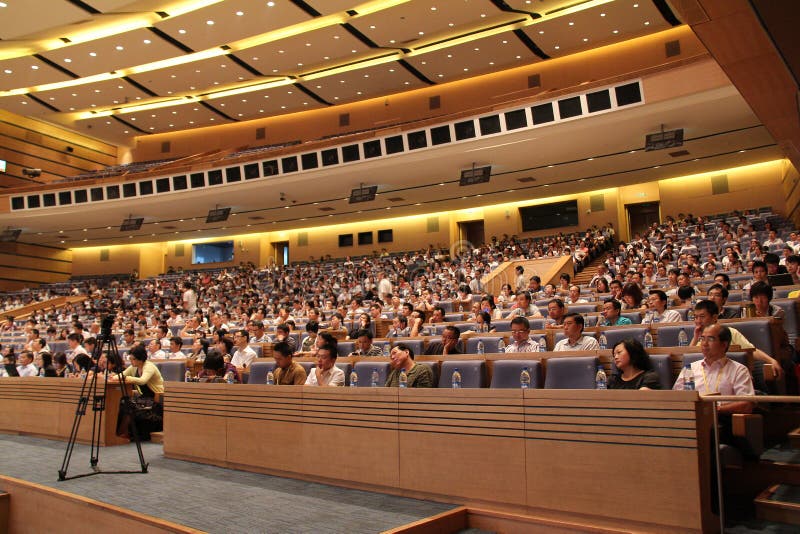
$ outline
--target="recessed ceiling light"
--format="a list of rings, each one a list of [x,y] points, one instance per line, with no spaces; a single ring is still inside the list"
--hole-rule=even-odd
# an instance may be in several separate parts
[[[605,13],[601,13],[600,15],[601,17],[605,17],[606,15]]]
[[[39,68],[39,66],[37,65],[33,65],[31,66],[32,70],[38,70]]]
[[[419,31],[418,33],[421,37],[422,35],[423,37],[424,33],[423,31]]]
[[[583,38],[583,42],[588,42],[589,39],[587,38]]]
[[[11,74],[14,72],[10,69],[5,69],[4,72],[6,74]]]
[[[646,25],[646,26],[650,24],[650,23],[649,21],[645,21],[644,25]]]
[[[245,13],[241,11],[237,11],[236,14],[238,16],[243,16],[244,14]]]
[[[207,20],[206,23],[208,25],[214,25],[215,22],[212,20]]]
[[[114,48],[119,51],[125,50],[124,49],[124,47],[120,45],[118,45]]]
[[[180,29],[177,31],[181,34],[185,34],[187,33],[185,29]]]
[[[65,58],[64,61],[66,63],[70,63],[73,61],[69,58]]]
[[[611,33],[618,34],[619,32],[619,30],[613,30],[613,32]]]
[[[274,7],[275,3],[276,2],[270,1],[268,1],[267,4],[268,7]]]
[[[145,44],[151,44],[151,40],[147,39],[144,39],[143,42]]]
[[[558,45],[554,46],[555,51],[556,50],[558,50],[561,48],[559,47],[561,46]]]
[[[539,33],[541,35],[545,33],[544,30],[540,30]]]
[[[0,8],[4,8],[7,7],[7,3],[5,2],[0,2]]]
[[[635,8],[637,8],[640,6],[637,4],[633,4],[634,9]]]
[[[96,52],[91,52],[88,54],[92,57],[96,57],[97,56]]]

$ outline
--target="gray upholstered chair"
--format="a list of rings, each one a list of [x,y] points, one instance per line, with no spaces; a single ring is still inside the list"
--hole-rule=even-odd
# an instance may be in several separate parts
[[[599,362],[598,358],[591,356],[578,357],[551,358],[547,360],[546,369],[546,374],[544,384],[545,389],[595,389],[595,376]]]
[[[531,379],[530,388],[537,388],[541,387],[541,381],[540,376],[541,366],[539,361],[533,360],[496,360],[493,366],[493,373],[490,388],[505,388],[512,389],[521,387],[520,380],[521,371],[526,367],[529,369]]]

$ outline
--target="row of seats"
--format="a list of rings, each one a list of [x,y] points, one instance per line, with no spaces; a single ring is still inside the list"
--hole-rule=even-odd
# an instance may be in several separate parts
[[[597,356],[549,357],[546,363],[546,373],[540,360],[494,360],[491,377],[488,381],[487,364],[485,360],[466,360],[422,361],[417,364],[429,366],[433,371],[435,382],[439,388],[452,388],[452,374],[457,368],[462,376],[462,388],[482,388],[486,387],[495,388],[520,388],[520,373],[527,367],[531,376],[530,388],[561,389],[594,389],[597,366],[602,364]],[[384,360],[376,361],[361,360],[355,363],[335,363],[345,374],[345,384],[349,386],[351,374],[355,370],[358,377],[357,387],[371,387],[371,376],[374,370],[378,373],[378,386],[384,386],[390,370],[390,363]],[[663,390],[671,389],[675,379],[672,359],[669,354],[653,354],[651,359]],[[186,368],[185,362],[156,362],[166,382],[184,381]],[[251,364],[247,380],[248,384],[265,384],[268,372],[275,370],[275,362],[259,361]],[[700,353],[683,354],[682,365],[689,364],[702,358]],[[729,358],[744,364],[746,356],[744,352],[728,353]],[[315,367],[314,362],[299,362],[308,373]],[[616,373],[612,360],[611,372]]]

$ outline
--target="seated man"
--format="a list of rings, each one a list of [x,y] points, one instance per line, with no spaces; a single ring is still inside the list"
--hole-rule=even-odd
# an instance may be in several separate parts
[[[311,352],[315,345],[319,330],[319,323],[315,320],[309,320],[306,324],[305,328],[307,335],[303,340],[301,344],[301,352]]]
[[[399,387],[399,380],[401,372],[405,369],[407,380],[407,388],[430,388],[434,387],[434,379],[432,370],[429,366],[415,363],[413,350],[402,342],[394,346],[390,354],[391,364],[391,370],[387,378],[385,385],[387,387]]]
[[[720,310],[719,319],[731,319],[738,318],[740,314],[736,309],[724,309],[730,292],[722,284],[715,283],[708,288],[707,293],[708,298],[716,303],[719,310]]]
[[[444,330],[442,334],[441,341],[430,343],[424,352],[425,355],[444,355],[461,354],[457,347],[460,336],[460,330],[457,326],[448,325]]]
[[[291,329],[289,325],[285,323],[281,323],[276,327],[276,331],[275,342],[277,343],[284,342],[288,344],[293,353],[297,352],[297,343],[295,339],[290,336]]]
[[[362,329],[357,332],[357,338],[355,342],[355,350],[348,356],[381,356],[383,353],[381,347],[373,344],[373,336],[370,330],[366,329]]]
[[[265,332],[264,323],[258,320],[253,320],[250,325],[251,329],[250,335],[251,333],[250,342],[253,343],[268,343],[272,342],[271,336]]]
[[[631,325],[632,321],[626,317],[621,316],[621,303],[613,298],[609,298],[604,300],[601,313],[604,319],[598,326],[614,326]]]
[[[428,325],[429,324],[441,323],[446,322],[445,314],[445,310],[440,306],[435,306],[428,321]]]
[[[248,346],[249,338],[247,330],[238,330],[234,335],[233,342],[236,349],[231,359],[231,364],[238,368],[247,368],[257,357],[256,352]]]
[[[23,350],[19,355],[18,359],[17,370],[20,377],[33,376],[38,376],[39,369],[33,364],[33,353],[29,350]]]
[[[568,295],[565,299],[565,303],[572,304],[586,303],[589,301],[586,299],[581,297],[581,291],[579,286],[575,285],[570,285]]]
[[[560,299],[553,299],[548,302],[548,317],[546,321],[546,328],[561,328],[564,324],[564,320],[566,312],[566,308],[564,302]]]
[[[564,318],[564,331],[567,337],[557,343],[554,348],[554,351],[570,351],[595,350],[599,349],[599,343],[595,338],[583,335],[583,331],[585,322],[583,316],[577,313],[568,313]]]
[[[328,344],[325,344],[317,349],[317,365],[308,375],[304,385],[311,386],[343,386],[345,382],[345,376],[344,371],[336,366],[335,363],[338,355],[336,347]]]
[[[400,315],[393,318],[392,322],[392,326],[388,332],[386,336],[387,338],[396,337],[408,337],[410,334],[410,329],[408,326],[408,320],[404,315]]]
[[[186,358],[186,355],[182,351],[183,340],[180,337],[174,336],[170,338],[170,344],[168,358],[171,359],[179,359]]]
[[[154,338],[150,340],[147,346],[148,360],[155,360],[166,359],[166,354],[161,348],[160,341]]]
[[[694,312],[694,318],[695,328],[693,337],[690,343],[691,346],[695,346],[700,345],[700,339],[705,328],[714,324],[717,324],[719,311],[716,303],[710,300],[701,300],[695,305]],[[745,349],[754,349],[753,358],[772,365],[777,379],[783,375],[783,370],[779,362],[761,350],[757,348],[735,328],[728,327],[730,331],[732,338],[730,345],[735,345]]]
[[[294,350],[285,342],[279,342],[274,345],[273,350],[273,355],[276,365],[274,372],[275,385],[303,385],[307,379],[307,374],[303,366],[293,361]]]
[[[664,291],[658,290],[651,290],[647,299],[648,305],[648,309],[642,321],[642,324],[681,322],[682,318],[679,312],[667,309],[667,295]]]
[[[510,321],[511,334],[513,342],[505,347],[505,353],[539,352],[539,344],[530,339],[530,324],[528,319],[524,317],[516,317]]]
[[[504,318],[509,319],[519,316],[534,317],[542,317],[541,313],[537,307],[532,303],[531,294],[527,291],[519,291],[516,295],[516,300],[514,305],[510,311],[506,314]]]

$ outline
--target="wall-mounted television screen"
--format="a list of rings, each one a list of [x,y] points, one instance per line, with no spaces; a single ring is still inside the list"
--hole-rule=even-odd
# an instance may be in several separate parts
[[[225,241],[209,243],[194,244],[192,247],[192,263],[196,264],[219,263],[232,261],[234,258],[234,241]]]
[[[579,222],[577,200],[571,200],[562,202],[521,207],[519,209],[523,232],[572,226],[577,226]]]

